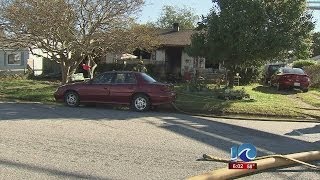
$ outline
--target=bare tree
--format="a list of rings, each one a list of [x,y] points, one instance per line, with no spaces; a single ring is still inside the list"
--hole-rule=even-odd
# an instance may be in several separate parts
[[[154,37],[152,29],[142,26],[136,25],[134,22],[135,16],[143,6],[144,0],[1,0],[0,19],[5,31],[5,36],[1,39],[11,45],[18,46],[30,47],[30,49],[41,49],[45,54],[36,54],[40,56],[45,56],[61,64],[62,74],[62,84],[67,83],[70,79],[71,75],[76,71],[79,65],[84,59],[89,59],[86,63],[92,67],[90,74],[92,76],[97,63],[93,60],[102,54],[129,50],[134,47],[147,46],[151,45],[155,40],[149,42],[150,38]],[[142,47],[147,49],[150,47]],[[138,33],[137,29],[140,29]]]

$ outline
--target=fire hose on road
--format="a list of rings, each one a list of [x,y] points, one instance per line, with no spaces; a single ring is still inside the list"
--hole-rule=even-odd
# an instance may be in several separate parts
[[[265,170],[274,168],[285,167],[293,165],[304,165],[309,168],[313,169],[320,172],[320,167],[307,163],[311,161],[320,161],[320,151],[311,151],[309,152],[304,152],[286,155],[275,155],[265,156],[257,158],[251,163],[256,163],[258,168],[254,170],[242,170],[228,169],[228,167],[220,169],[201,175],[189,178],[189,180],[209,180],[232,179],[240,177],[245,176]],[[231,161],[226,159],[217,158],[213,156],[204,155],[202,160],[213,161],[225,162],[227,163]]]
[[[249,175],[252,174],[262,172],[262,171],[275,168],[286,167],[294,165],[303,165],[309,168],[320,172],[320,167],[306,162],[320,161],[320,151],[311,151],[309,152],[304,152],[292,154],[284,155],[271,155],[255,158],[255,161],[250,161],[257,164],[257,169],[247,170],[233,169],[229,169],[228,167],[220,169],[201,175],[189,178],[189,180],[211,180],[232,179]],[[201,160],[208,161],[214,161],[228,163],[230,162],[230,159],[224,159],[204,154]],[[177,111],[182,113],[196,116],[196,114],[186,112],[180,109],[172,102],[172,105]]]

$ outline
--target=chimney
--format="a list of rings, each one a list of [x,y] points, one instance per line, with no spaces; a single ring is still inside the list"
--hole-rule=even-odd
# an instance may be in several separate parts
[[[180,23],[174,23],[173,26],[173,28],[175,32],[179,32],[180,29],[179,24]]]

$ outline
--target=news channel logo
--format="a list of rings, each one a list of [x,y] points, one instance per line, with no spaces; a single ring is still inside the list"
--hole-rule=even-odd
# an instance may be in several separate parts
[[[239,157],[242,161],[247,162],[253,161],[256,157],[257,155],[257,151],[255,146],[249,143],[245,143],[238,146],[233,146],[231,149],[231,161],[236,162]]]

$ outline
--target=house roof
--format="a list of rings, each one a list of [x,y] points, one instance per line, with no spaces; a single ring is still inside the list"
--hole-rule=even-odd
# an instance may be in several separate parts
[[[191,37],[192,35],[195,31],[191,29],[184,29],[177,31],[176,31],[172,29],[162,29],[160,30],[159,31],[159,36],[160,44],[163,46],[187,46],[191,44]]]

